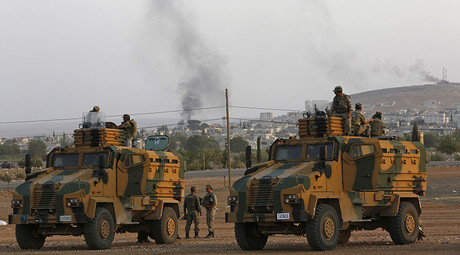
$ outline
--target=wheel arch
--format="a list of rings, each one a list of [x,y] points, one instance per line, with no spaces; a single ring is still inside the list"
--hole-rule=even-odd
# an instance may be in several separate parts
[[[389,217],[396,216],[398,213],[401,201],[402,202],[409,202],[413,204],[416,209],[419,216],[422,212],[420,200],[418,195],[414,194],[401,195],[397,194],[393,196],[391,203],[391,205],[383,209],[379,214],[380,216]]]

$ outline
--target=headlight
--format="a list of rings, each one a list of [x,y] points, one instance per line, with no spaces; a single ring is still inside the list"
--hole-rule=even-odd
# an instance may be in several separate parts
[[[76,207],[80,206],[80,199],[78,198],[71,198],[67,199],[67,203],[66,201],[67,206],[72,207]]]
[[[289,195],[285,195],[285,203],[290,204],[296,204],[300,203],[299,198],[298,200],[299,196],[298,194],[287,194]]]
[[[24,206],[22,204],[22,200],[18,199],[14,199],[12,200],[11,201],[11,207],[14,208],[20,207]]]
[[[237,196],[229,196],[228,199],[228,204],[231,205],[236,205],[237,203]]]

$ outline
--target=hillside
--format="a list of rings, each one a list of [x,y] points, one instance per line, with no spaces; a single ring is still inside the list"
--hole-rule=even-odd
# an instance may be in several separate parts
[[[400,109],[416,108],[418,110],[427,109],[433,111],[443,110],[447,107],[452,107],[460,103],[460,83],[449,83],[445,84],[431,84],[411,86],[392,88],[369,91],[350,95],[353,104],[360,102],[366,107],[365,111],[376,111],[389,112]],[[439,102],[429,106],[428,102]]]

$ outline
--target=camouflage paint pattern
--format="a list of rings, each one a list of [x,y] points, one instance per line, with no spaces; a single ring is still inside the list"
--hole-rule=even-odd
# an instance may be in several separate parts
[[[264,227],[268,234],[285,233],[294,233],[289,229],[280,227],[282,223],[292,226],[292,224],[306,222],[314,216],[316,205],[320,203],[327,203],[333,206],[344,223],[341,229],[345,229],[356,223],[365,223],[380,216],[392,216],[396,215],[400,199],[414,199],[418,200],[418,196],[424,196],[426,189],[426,154],[425,147],[419,142],[412,142],[348,136],[336,136],[320,138],[303,136],[299,139],[295,137],[288,139],[275,141],[270,150],[270,162],[249,168],[243,177],[234,182],[230,190],[229,202],[230,212],[226,212],[226,222],[233,223],[256,222],[259,227]],[[325,144],[333,142],[334,155],[322,165],[318,158],[306,158],[307,146],[314,144]],[[276,160],[276,147],[302,145],[302,158],[295,160]]]
[[[23,205],[13,207],[13,214],[9,215],[9,224],[39,224],[50,227],[47,231],[52,234],[52,224],[83,224],[93,219],[97,206],[103,205],[111,208],[119,231],[123,231],[124,226],[134,224],[147,220],[157,220],[161,218],[162,211],[164,206],[172,207],[179,217],[178,205],[184,195],[184,172],[179,158],[171,152],[157,151],[151,151],[118,146],[102,146],[97,147],[80,146],[55,149],[49,154],[47,163],[50,167],[43,171],[33,174],[13,192],[13,200],[21,200]],[[83,166],[83,155],[92,153],[106,153],[108,157],[108,164],[104,171],[98,170],[98,166]],[[64,154],[78,154],[78,165],[73,167],[53,168],[53,157]],[[79,199],[78,203],[68,206],[69,199]]]

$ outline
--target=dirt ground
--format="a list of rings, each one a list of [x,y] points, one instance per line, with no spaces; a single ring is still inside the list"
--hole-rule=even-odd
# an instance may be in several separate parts
[[[111,249],[102,251],[92,251],[87,249],[83,237],[59,236],[48,237],[43,248],[38,251],[22,251],[16,243],[14,229],[14,225],[0,226],[0,254],[10,253],[33,254],[57,254],[83,252],[90,254],[145,254],[149,253],[160,254],[231,254],[242,253],[259,254],[263,253],[276,254],[300,254],[306,251],[310,254],[320,253],[327,254],[408,254],[416,253],[423,254],[460,254],[460,166],[453,167],[443,166],[428,168],[428,185],[427,196],[422,198],[423,211],[421,218],[427,237],[411,245],[396,245],[392,242],[388,233],[382,230],[353,232],[350,241],[345,245],[338,245],[335,250],[326,252],[315,252],[309,247],[305,236],[287,236],[279,235],[270,237],[264,250],[255,252],[244,252],[238,246],[234,237],[233,224],[226,224],[224,218],[227,209],[226,200],[229,191],[224,187],[224,177],[212,178],[195,178],[186,180],[186,192],[192,184],[200,187],[198,196],[205,196],[204,186],[209,183],[213,184],[218,198],[218,208],[216,218],[215,239],[182,239],[171,245],[158,245],[153,241],[147,244],[136,244],[136,234],[117,234]],[[0,220],[7,221],[7,215],[11,213],[10,203],[11,195],[7,192],[0,192]],[[207,232],[205,217],[201,216],[201,237],[205,236]],[[180,221],[180,236],[184,238],[185,221]]]

